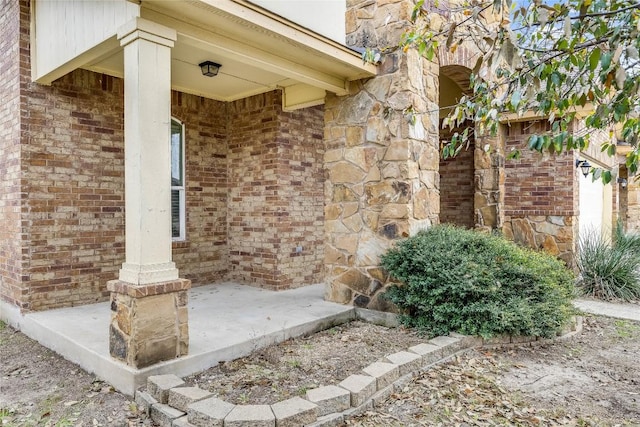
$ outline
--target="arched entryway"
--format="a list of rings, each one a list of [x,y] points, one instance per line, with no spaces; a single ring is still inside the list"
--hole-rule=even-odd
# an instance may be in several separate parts
[[[474,202],[475,185],[474,174],[474,154],[475,148],[473,138],[468,145],[464,147],[456,157],[441,159],[439,164],[440,180],[440,222],[470,228],[475,227]],[[473,122],[467,122],[461,127],[454,129],[442,128],[442,121],[451,111],[450,106],[455,105],[459,100],[469,89],[469,80],[470,70],[465,67],[454,65],[440,67],[439,90],[440,120],[440,142],[442,147],[449,141],[456,132],[461,133],[467,128],[473,128]]]

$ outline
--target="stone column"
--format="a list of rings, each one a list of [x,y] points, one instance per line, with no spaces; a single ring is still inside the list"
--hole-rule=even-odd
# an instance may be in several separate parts
[[[190,281],[179,279],[177,270],[172,260],[170,175],[170,138],[171,50],[176,39],[176,31],[147,20],[136,18],[118,29],[118,37],[124,49],[125,122],[125,236],[126,260],[120,271],[119,280],[108,282],[108,288],[112,293],[111,300],[112,318],[110,330],[110,352],[112,356],[138,368],[186,354],[188,350],[188,330],[186,300]]]
[[[628,173],[625,167],[621,176],[627,179],[627,185],[625,189],[620,188],[619,195],[619,214],[624,226],[625,230],[629,232],[636,232],[640,231],[640,181],[637,181],[635,176],[628,176]]]
[[[498,135],[494,137],[486,137],[476,140],[474,151],[474,219],[476,228],[489,231],[502,229],[504,221],[504,188],[505,184],[504,129],[500,129]]]
[[[381,296],[389,279],[379,266],[380,257],[396,240],[408,237],[438,221],[439,205],[438,69],[437,65],[426,60],[412,49],[405,53],[394,52],[384,56],[376,78],[352,84],[351,95],[342,97],[328,95],[325,105],[325,167],[327,174],[325,189],[325,234],[326,296],[328,300],[381,310],[393,309]],[[406,0],[391,2],[380,0],[362,2],[352,1],[347,12],[347,44],[360,47],[383,47],[397,43],[411,15],[414,2]]]

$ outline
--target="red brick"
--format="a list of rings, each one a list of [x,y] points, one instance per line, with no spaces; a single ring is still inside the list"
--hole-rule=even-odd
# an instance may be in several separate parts
[[[540,154],[527,148],[527,140],[530,134],[544,131],[547,127],[547,122],[537,122],[514,123],[510,125],[506,143],[506,152],[510,152],[513,147],[521,150],[523,156],[517,160],[507,160],[505,164],[506,173],[505,188],[505,215],[512,216],[524,214],[537,215],[576,215],[578,192],[575,176],[574,156],[573,152],[544,157]],[[553,193],[553,202],[544,195]]]
[[[461,151],[456,157],[445,160],[441,159],[439,164],[440,180],[440,222],[453,224],[469,228],[473,228],[475,224],[474,215],[474,195],[475,191],[474,178],[474,147],[472,144],[468,149]],[[447,135],[441,132],[440,138],[447,138]]]

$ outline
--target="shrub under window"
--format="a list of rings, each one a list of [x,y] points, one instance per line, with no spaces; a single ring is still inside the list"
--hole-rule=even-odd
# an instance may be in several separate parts
[[[503,334],[542,337],[553,337],[569,322],[574,311],[571,302],[574,290],[574,276],[563,263],[550,255],[523,248],[499,236],[448,226],[441,225],[432,227],[400,243],[382,257],[382,266],[402,284],[390,287],[385,296],[402,310],[401,319],[406,325],[424,330],[430,336],[445,335],[451,332],[489,337]]]

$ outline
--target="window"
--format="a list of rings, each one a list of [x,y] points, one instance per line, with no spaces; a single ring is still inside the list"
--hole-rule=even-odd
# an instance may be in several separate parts
[[[184,165],[184,127],[182,123],[172,118],[171,123],[171,215],[172,237],[174,241],[185,240],[185,188]]]

